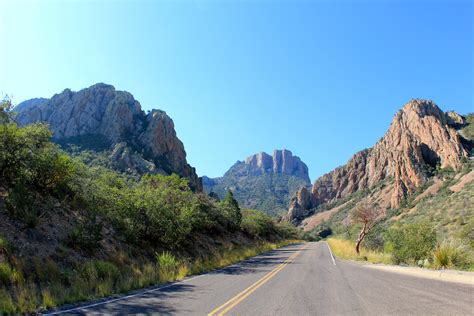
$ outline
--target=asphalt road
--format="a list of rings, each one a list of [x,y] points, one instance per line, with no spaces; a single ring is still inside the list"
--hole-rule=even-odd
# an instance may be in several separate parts
[[[360,264],[333,259],[326,243],[318,242],[290,246],[264,254],[230,267],[183,281],[160,289],[122,299],[70,311],[66,314],[137,314],[182,315],[292,315],[474,315],[474,288],[469,285],[420,278],[367,268]]]

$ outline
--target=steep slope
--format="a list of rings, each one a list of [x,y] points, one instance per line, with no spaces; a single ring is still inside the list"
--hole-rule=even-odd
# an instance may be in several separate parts
[[[313,185],[310,193],[303,189],[292,198],[286,220],[298,222],[308,214],[308,210],[314,209],[327,202],[336,201],[346,198],[353,194],[384,186],[383,205],[390,208],[398,208],[405,199],[424,185],[435,173],[437,169],[448,169],[458,172],[462,169],[462,161],[466,160],[472,148],[472,141],[463,138],[457,130],[467,123],[461,115],[444,113],[433,101],[415,99],[409,102],[396,114],[388,131],[374,147],[356,153],[347,164],[332,171],[317,179]]]
[[[283,149],[274,151],[272,156],[263,152],[249,156],[244,162],[238,161],[225,173],[223,177],[212,179],[207,177],[203,177],[203,184],[205,191],[215,193],[221,198],[224,196],[227,190],[232,190],[237,201],[246,208],[262,210],[272,215],[280,214],[286,210],[290,198],[292,194],[302,187],[308,186],[310,182],[307,165],[303,163],[299,157],[292,155],[291,151]]]
[[[15,109],[17,113],[16,121],[22,126],[36,122],[42,122],[48,124],[53,133],[54,140],[67,149],[74,152],[86,150],[102,154],[114,169],[129,173],[156,173],[167,174],[176,173],[181,176],[189,179],[191,187],[199,191],[203,188],[194,168],[186,162],[186,153],[183,145],[176,135],[173,122],[164,111],[154,110],[146,114],[142,111],[140,103],[128,92],[115,90],[113,86],[100,83],[77,92],[67,89],[49,99],[32,99],[19,104]]]

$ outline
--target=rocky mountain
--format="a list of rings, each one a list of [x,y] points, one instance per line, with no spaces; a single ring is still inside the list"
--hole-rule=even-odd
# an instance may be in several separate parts
[[[284,149],[282,150],[275,150],[272,155],[263,152],[249,156],[245,161],[237,161],[221,178],[213,178],[203,177],[203,184],[205,191],[209,193],[213,192],[220,198],[224,197],[227,190],[232,190],[237,201],[245,208],[262,210],[272,215],[276,215],[285,212],[290,198],[299,188],[310,185],[310,181],[306,164],[298,157],[293,155],[289,150]]]
[[[301,189],[290,201],[289,210],[284,219],[298,222],[312,212],[308,211],[326,203],[341,200],[359,192],[371,190],[377,187],[384,187],[380,192],[377,202],[387,208],[396,209],[409,196],[416,192],[424,185],[440,170],[451,170],[458,173],[463,167],[463,161],[467,160],[472,150],[472,140],[465,138],[459,130],[466,125],[466,119],[462,116],[453,112],[444,113],[436,104],[428,100],[415,99],[407,103],[395,116],[388,131],[372,148],[363,150],[357,153],[344,165],[318,178],[313,185],[310,191],[305,188]]]
[[[177,174],[188,179],[192,188],[196,190],[202,190],[201,180],[197,176],[195,169],[188,164],[183,144],[177,137],[172,119],[162,110],[153,110],[147,114],[142,110],[139,102],[128,92],[116,90],[112,85],[100,83],[76,92],[67,89],[49,99],[33,99],[21,103],[13,109],[17,112],[16,120],[20,126],[38,122],[42,122],[48,124],[53,133],[53,139],[67,149],[75,151],[90,150],[95,153],[100,152],[111,162],[112,167],[123,172],[140,174],[147,173]]]

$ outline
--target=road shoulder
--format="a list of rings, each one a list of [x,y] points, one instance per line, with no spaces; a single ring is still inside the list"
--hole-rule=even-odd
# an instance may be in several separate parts
[[[370,269],[376,269],[385,271],[395,273],[436,280],[450,282],[460,283],[474,286],[474,272],[461,271],[449,270],[430,270],[422,268],[414,267],[409,267],[389,265],[379,264],[368,264],[364,263],[354,262],[363,266]]]

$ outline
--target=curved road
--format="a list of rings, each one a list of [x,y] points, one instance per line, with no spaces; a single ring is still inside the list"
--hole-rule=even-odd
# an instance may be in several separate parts
[[[227,268],[184,280],[174,284],[116,300],[98,303],[63,312],[65,314],[136,314],[181,315],[381,315],[474,315],[474,290],[473,286],[414,277],[368,268],[361,264],[333,259],[326,243],[318,242],[290,246],[272,251]]]

